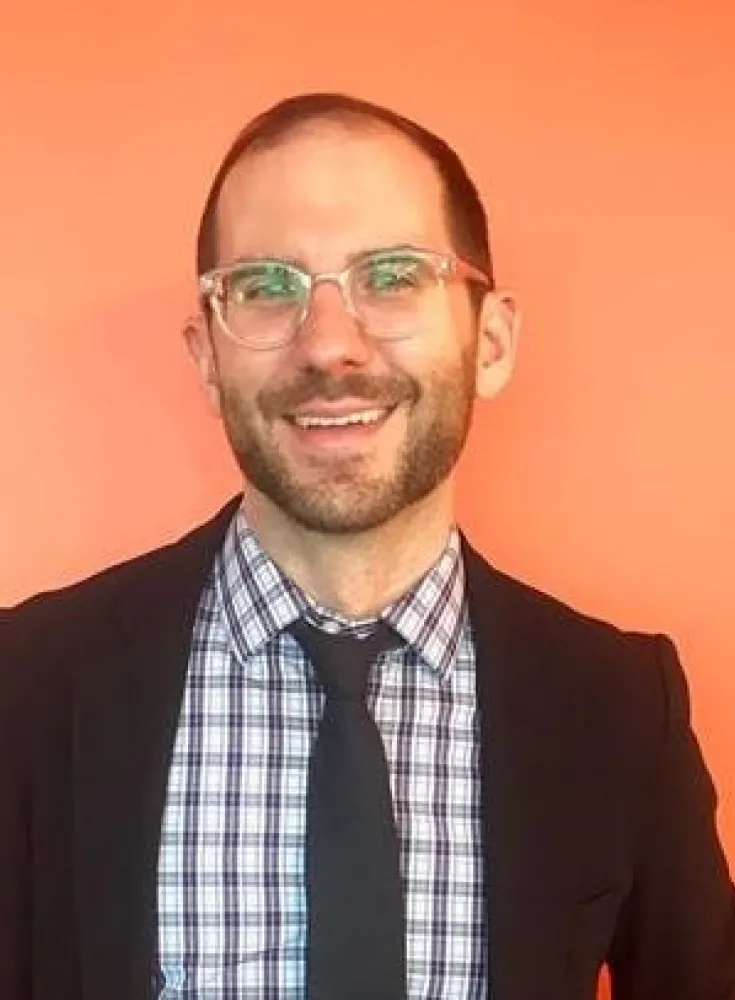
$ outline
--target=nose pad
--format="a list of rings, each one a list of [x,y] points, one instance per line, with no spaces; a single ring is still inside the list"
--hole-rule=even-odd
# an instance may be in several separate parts
[[[314,285],[304,314],[304,325],[314,325],[323,319],[332,323],[336,320],[348,318],[359,325],[359,319],[352,305],[348,291],[339,281],[336,277],[323,276]]]

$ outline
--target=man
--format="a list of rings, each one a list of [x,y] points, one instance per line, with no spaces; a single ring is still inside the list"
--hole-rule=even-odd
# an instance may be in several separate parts
[[[424,129],[382,108],[338,95],[310,95],[283,102],[248,125],[224,160],[205,208],[197,246],[202,312],[186,325],[185,340],[244,477],[244,494],[185,539],[74,586],[32,599],[0,618],[0,991],[1,1000],[136,1000],[157,995],[195,1000],[226,998],[589,1000],[607,963],[615,996],[627,1000],[719,1000],[735,996],[735,896],[715,827],[715,793],[690,726],[685,679],[667,638],[627,634],[584,616],[490,568],[457,527],[453,513],[453,471],[465,443],[475,398],[493,398],[511,376],[519,322],[513,298],[494,289],[484,209],[455,152]]]

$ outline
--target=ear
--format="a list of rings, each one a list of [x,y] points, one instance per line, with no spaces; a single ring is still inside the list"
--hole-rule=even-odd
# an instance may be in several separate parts
[[[514,369],[520,325],[520,314],[515,297],[509,291],[497,290],[488,293],[483,302],[480,314],[480,326],[477,351],[476,394],[479,398],[492,398],[500,392],[509,381]]]
[[[220,389],[218,369],[214,345],[209,323],[204,314],[200,313],[186,319],[182,333],[188,350],[196,367],[200,383],[204,391],[209,407],[215,416],[221,416]]]

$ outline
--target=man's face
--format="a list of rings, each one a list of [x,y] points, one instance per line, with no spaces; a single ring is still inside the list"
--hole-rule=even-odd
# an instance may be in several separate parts
[[[322,533],[361,532],[377,527],[411,505],[430,497],[448,478],[466,442],[481,363],[478,354],[478,322],[465,287],[457,282],[439,290],[419,329],[408,339],[382,342],[366,332],[346,309],[338,287],[328,282],[316,287],[308,315],[295,340],[271,350],[257,350],[232,342],[213,319],[210,332],[200,324],[188,338],[214,408],[221,414],[234,455],[249,484],[294,523]],[[321,122],[291,136],[275,148],[248,155],[234,168],[223,188],[218,207],[218,256],[220,265],[242,257],[267,256],[297,261],[310,272],[339,271],[356,252],[405,244],[443,251],[452,250],[443,210],[441,183],[431,163],[402,137],[385,130],[356,131]],[[294,422],[294,416],[342,415],[386,409],[377,422],[345,427],[303,427]]]

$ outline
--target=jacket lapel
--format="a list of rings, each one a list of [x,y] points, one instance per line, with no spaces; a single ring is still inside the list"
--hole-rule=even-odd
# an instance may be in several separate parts
[[[98,590],[99,621],[91,623],[92,642],[85,644],[74,697],[75,860],[83,996],[105,996],[106,1000],[136,1000],[151,996],[152,960],[156,953],[156,870],[168,772],[187,665],[192,626],[201,590],[237,504],[236,499],[205,525],[180,542],[100,579]]]
[[[583,761],[574,752],[578,693],[564,681],[565,673],[553,662],[558,653],[546,639],[545,628],[552,616],[533,592],[492,569],[463,538],[470,616],[476,644],[478,697],[481,716],[481,741],[491,993],[496,1000],[525,1000],[554,996],[563,988],[568,942],[570,904],[574,902],[576,871],[575,810]]]

